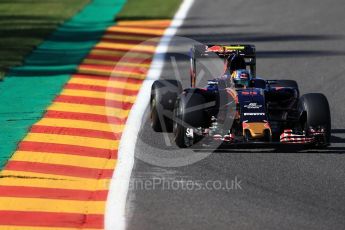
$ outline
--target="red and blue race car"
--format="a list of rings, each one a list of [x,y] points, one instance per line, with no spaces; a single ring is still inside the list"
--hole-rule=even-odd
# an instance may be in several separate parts
[[[182,148],[189,147],[199,142],[208,143],[215,142],[225,144],[307,144],[311,146],[327,147],[330,142],[331,122],[329,105],[326,97],[319,93],[310,93],[300,96],[297,82],[292,80],[265,80],[256,76],[256,57],[255,46],[251,45],[196,45],[191,50],[191,88],[182,89],[181,83],[177,80],[158,80],[153,83],[151,91],[150,107],[151,111],[151,127],[158,132],[173,132],[176,145]],[[205,87],[196,87],[197,74],[195,61],[199,58],[210,58],[215,55],[223,60],[225,69],[224,74],[209,81]]]

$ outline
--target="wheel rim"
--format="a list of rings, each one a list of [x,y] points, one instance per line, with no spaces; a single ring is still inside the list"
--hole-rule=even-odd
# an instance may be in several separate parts
[[[185,125],[183,121],[183,109],[180,104],[179,101],[173,113],[173,132],[175,137],[179,135],[182,135],[183,139],[183,142],[186,147],[188,147],[192,146],[194,142],[193,139],[188,137],[186,131],[187,133],[187,128],[183,125]]]
[[[177,121],[179,118],[178,113],[179,105],[178,103],[178,107],[174,109],[173,114],[173,132],[176,137],[177,132],[177,128],[178,126]]]
[[[154,97],[151,101],[151,111],[150,115],[151,119],[151,126],[153,126],[153,125],[154,121],[153,123],[154,117],[155,115],[156,117],[156,110],[155,101],[156,101]]]

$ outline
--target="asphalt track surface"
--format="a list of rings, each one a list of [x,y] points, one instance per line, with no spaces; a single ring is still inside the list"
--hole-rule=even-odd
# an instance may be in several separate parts
[[[345,83],[345,34],[344,5],[342,0],[318,1],[313,0],[297,1],[250,0],[246,1],[234,0],[197,0],[192,7],[178,35],[206,43],[232,42],[237,43],[252,43],[256,45],[258,53],[257,70],[258,75],[270,79],[295,79],[299,84],[301,93],[320,92],[326,95],[330,103],[332,116],[332,146],[324,150],[291,151],[287,149],[232,149],[217,151],[199,161],[193,163],[194,158],[188,157],[189,151],[181,152],[176,147],[168,145],[162,134],[155,133],[150,129],[147,117],[145,116],[136,147],[136,159],[132,175],[132,182],[138,182],[131,187],[127,201],[127,213],[128,229],[297,229],[345,229],[345,138],[345,113],[343,88]],[[178,69],[183,77],[183,83],[186,88],[189,83],[187,57],[176,52],[180,51],[185,52],[190,44],[185,44],[178,47],[171,47],[162,76],[170,79],[177,75],[171,57],[176,57]],[[240,181],[241,188],[231,190],[215,189],[187,189],[181,185],[191,181],[195,184],[204,185],[209,181],[230,181],[236,178]],[[180,181],[180,187],[173,189],[167,189],[167,185],[163,186],[164,182]],[[166,166],[179,166],[182,162],[187,165],[179,167],[163,167]],[[156,186],[149,185],[155,181]],[[177,157],[180,161],[175,162]]]

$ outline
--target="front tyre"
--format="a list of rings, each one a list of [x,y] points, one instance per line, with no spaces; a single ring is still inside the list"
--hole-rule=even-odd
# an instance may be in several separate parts
[[[327,146],[330,144],[331,126],[331,118],[329,104],[327,98],[323,94],[317,93],[310,93],[302,96],[299,101],[299,110],[301,115],[300,120],[302,128],[308,136],[309,134],[309,128],[323,128],[325,133],[323,143],[316,143],[317,145],[322,146]]]
[[[151,88],[150,110],[151,112],[151,126],[155,132],[172,132],[172,114],[176,100],[178,96],[182,91],[182,87],[180,82],[176,80],[156,80],[153,84]]]
[[[177,101],[174,111],[173,128],[175,142],[178,147],[183,148],[191,147],[192,145],[200,139],[196,133],[193,133],[195,129],[204,125],[205,121],[205,117],[203,109],[204,105],[206,101],[204,97],[200,94],[196,92],[192,91],[190,92],[186,92],[182,94]]]

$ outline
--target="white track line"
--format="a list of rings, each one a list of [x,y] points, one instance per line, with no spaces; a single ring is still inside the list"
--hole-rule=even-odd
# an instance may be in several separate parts
[[[150,68],[148,72],[148,80],[145,80],[138,94],[137,99],[131,110],[122,135],[118,151],[118,159],[116,167],[110,183],[109,192],[106,205],[105,218],[105,230],[122,230],[126,229],[125,209],[129,185],[134,162],[134,153],[138,135],[144,114],[149,102],[151,86],[154,80],[159,79],[163,68],[165,54],[168,50],[169,43],[174,35],[176,34],[177,30],[182,24],[194,0],[184,0],[179,9],[175,15],[171,25],[166,30],[157,48]]]

